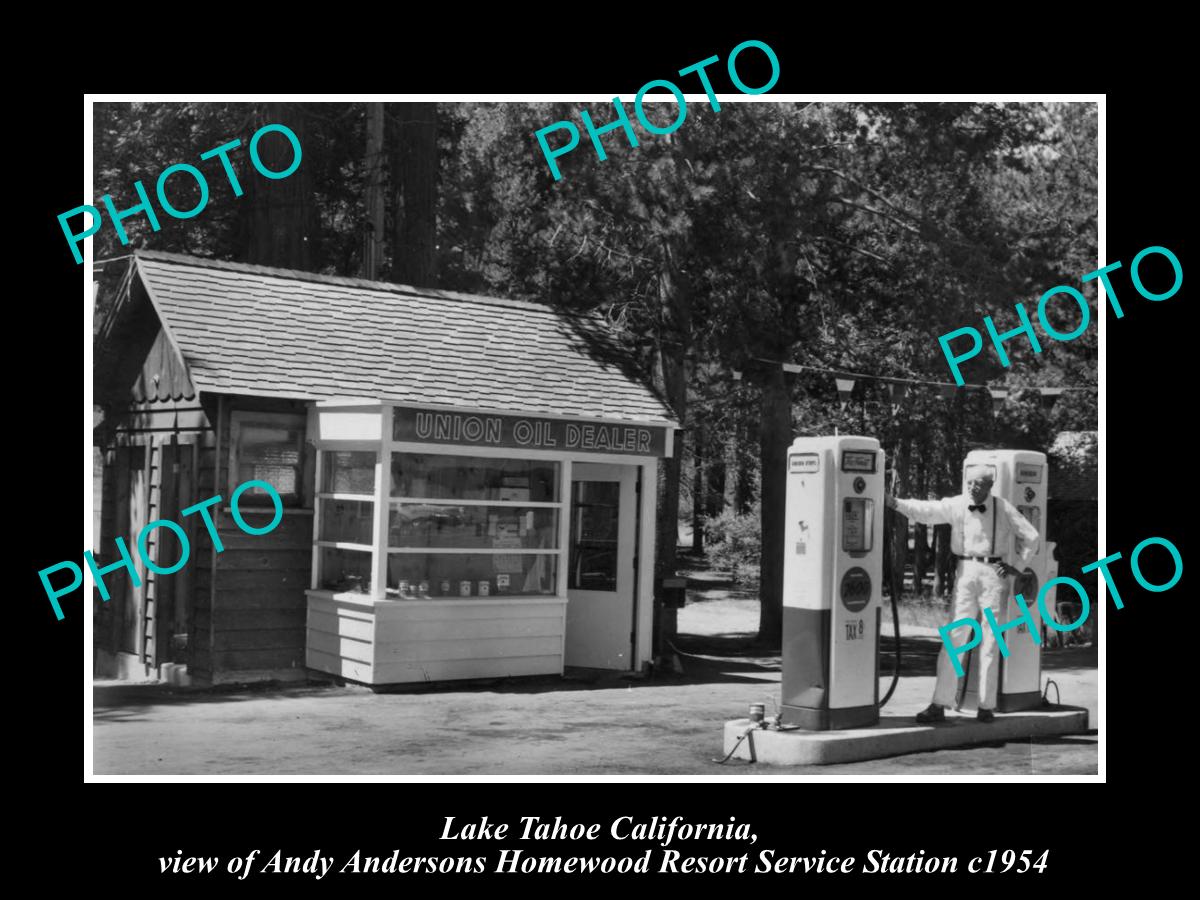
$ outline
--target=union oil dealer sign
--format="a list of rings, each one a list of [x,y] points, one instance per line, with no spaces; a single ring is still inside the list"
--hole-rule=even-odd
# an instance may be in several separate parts
[[[492,446],[496,447],[656,456],[664,456],[666,451],[666,428],[644,425],[484,413],[467,413],[395,407],[393,421],[393,440],[427,443]]]

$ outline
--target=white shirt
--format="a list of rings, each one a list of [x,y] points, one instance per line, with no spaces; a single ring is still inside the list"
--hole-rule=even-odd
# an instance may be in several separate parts
[[[968,495],[963,494],[938,500],[923,501],[895,498],[896,510],[918,523],[928,525],[951,524],[951,551],[958,556],[999,557],[1016,568],[1022,568],[1038,550],[1039,534],[1030,522],[1022,516],[1013,504],[994,495],[989,495],[984,502],[985,511],[969,510],[969,506],[974,505]]]

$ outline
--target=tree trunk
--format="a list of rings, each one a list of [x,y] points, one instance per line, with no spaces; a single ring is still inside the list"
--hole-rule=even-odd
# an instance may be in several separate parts
[[[731,441],[729,461],[727,463],[727,480],[732,482],[731,501],[739,515],[750,511],[755,498],[753,478],[753,455],[749,450],[752,439],[744,422],[738,422]]]
[[[690,295],[676,269],[673,251],[669,243],[663,242],[664,259],[659,281],[662,322],[660,327],[656,378],[659,388],[682,428],[687,428],[687,353],[691,327]],[[678,435],[673,455],[661,462],[656,531],[658,552],[656,556],[655,571],[658,578],[675,574],[677,556],[682,443]]]
[[[928,541],[928,526],[918,523],[915,528],[913,563],[914,579],[914,592],[917,597],[925,597],[924,583],[929,567],[931,553]]]
[[[887,569],[885,575],[897,604],[902,596],[907,554],[908,518],[893,510],[891,518],[890,542],[884,541],[888,552],[886,557]],[[910,490],[909,473],[910,440],[903,436],[898,442],[893,465],[893,495],[902,497],[907,496]]]
[[[782,645],[783,543],[786,520],[786,456],[792,438],[791,399],[783,369],[778,366],[773,366],[763,373],[760,436],[761,483],[760,490],[761,512],[760,613],[758,641],[773,648]]]
[[[318,231],[312,176],[314,162],[302,152],[300,167],[283,179],[268,179],[252,167],[241,180],[247,195],[242,205],[250,213],[246,261],[262,265],[311,270],[320,256],[316,244]],[[256,125],[283,124],[294,132],[303,150],[307,145],[307,118],[302,103],[276,102],[265,103]],[[264,168],[273,172],[284,172],[291,166],[295,158],[291,142],[282,133],[268,133],[257,145],[258,156]]]
[[[378,279],[382,261],[384,236],[383,156],[384,152],[384,106],[382,102],[367,103],[367,138],[364,168],[366,174],[365,187],[366,228],[364,238],[362,271],[364,278],[371,280]]]
[[[397,193],[396,216],[396,238],[392,256],[392,281],[419,287],[434,287],[436,278],[436,197],[438,166],[436,104],[431,102],[393,104],[399,124],[399,139],[394,142],[393,161]]]
[[[915,597],[924,597],[924,580],[928,567],[930,555],[928,541],[928,530],[927,526],[919,524],[915,526],[915,534],[913,564],[914,589]],[[921,447],[918,451],[920,455],[917,465],[917,472],[915,488],[915,497],[924,500],[927,495],[927,475],[925,462],[926,454]]]
[[[940,599],[945,599],[952,587],[953,561],[950,548],[951,534],[951,525],[936,525],[934,529],[935,560],[934,567],[934,594]]]
[[[705,474],[706,468],[702,454],[704,436],[702,429],[698,424],[693,432],[692,515],[692,551],[697,554],[702,553],[704,548],[705,494]]]
[[[657,578],[668,577],[674,574],[677,564],[680,483],[681,477],[680,441],[677,436],[675,451],[672,456],[663,460],[660,472],[656,532],[658,549],[655,568]],[[665,385],[684,381],[683,361],[660,353],[660,367]],[[682,423],[686,410],[686,403],[670,404]]]
[[[726,506],[726,465],[723,456],[716,454],[720,447],[710,442],[709,447],[709,454],[706,459],[705,470],[705,486],[704,509],[707,518],[716,518],[722,514]]]

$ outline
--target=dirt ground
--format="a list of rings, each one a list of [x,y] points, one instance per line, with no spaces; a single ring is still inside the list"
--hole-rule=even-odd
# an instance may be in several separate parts
[[[1094,646],[1050,650],[1043,655],[1043,677],[1056,681],[1064,704],[1088,708],[1091,731],[1085,735],[985,745],[833,766],[785,768],[740,764],[720,765],[723,721],[745,716],[749,702],[765,701],[769,715],[779,696],[780,656],[758,655],[751,640],[757,621],[756,601],[715,585],[689,593],[689,605],[680,611],[678,649],[683,670],[638,678],[587,671],[569,672],[566,678],[511,680],[377,693],[365,687],[316,683],[203,691],[102,681],[94,686],[94,770],[96,774],[155,775],[222,774],[269,775],[712,775],[934,775],[1095,774],[1097,770],[1097,674]],[[911,716],[929,702],[939,641],[931,627],[903,626],[901,681],[883,716]],[[893,647],[890,637],[883,640],[880,673],[891,673]]]

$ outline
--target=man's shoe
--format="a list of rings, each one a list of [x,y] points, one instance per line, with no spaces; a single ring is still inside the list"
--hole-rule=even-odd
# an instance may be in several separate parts
[[[988,709],[980,708],[977,713],[977,721],[981,723],[992,723],[994,720],[994,714],[992,710]]]
[[[922,724],[931,724],[945,721],[945,713],[943,707],[937,704],[932,704],[924,710],[918,713],[915,718],[917,723]]]

